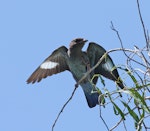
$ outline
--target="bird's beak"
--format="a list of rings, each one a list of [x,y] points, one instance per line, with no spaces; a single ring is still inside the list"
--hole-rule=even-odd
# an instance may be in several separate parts
[[[84,39],[83,42],[85,43],[89,40]]]

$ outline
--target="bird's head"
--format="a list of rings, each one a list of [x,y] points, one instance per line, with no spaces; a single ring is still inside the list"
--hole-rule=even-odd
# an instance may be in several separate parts
[[[82,38],[77,38],[73,40],[72,40],[70,44],[70,49],[73,48],[77,47],[82,49],[82,48],[84,45],[88,40],[86,40]]]

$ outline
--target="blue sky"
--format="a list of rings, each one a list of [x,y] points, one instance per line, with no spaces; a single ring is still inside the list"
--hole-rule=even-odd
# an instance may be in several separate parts
[[[142,27],[139,18],[137,8],[136,1],[130,0],[122,1],[118,0],[112,1],[104,0],[106,1],[93,0],[95,1],[80,0],[72,1],[68,0],[58,1],[46,0],[42,1],[36,0],[7,0],[3,1],[0,1],[0,42],[1,46],[0,57],[1,61],[0,68],[1,75],[0,78],[1,82],[0,101],[1,104],[0,109],[0,131],[50,131],[53,123],[58,113],[73,91],[75,82],[70,73],[66,71],[58,75],[54,75],[45,79],[39,83],[32,85],[26,84],[26,80],[29,76],[39,65],[43,60],[51,54],[51,52],[62,45],[68,46],[70,41],[75,38],[80,37],[99,43],[107,50],[120,47],[119,41],[115,33],[111,30],[110,25],[111,27],[110,21],[113,21],[114,25],[118,29],[123,41],[125,48],[133,48],[133,45],[137,45],[142,48],[145,44]],[[93,109],[88,108],[82,89],[78,88],[71,102],[67,106],[61,116],[55,128],[55,131],[77,131],[106,130],[106,128],[99,117],[99,107],[91,108]],[[110,104],[108,107],[102,110],[102,114],[108,123],[110,128],[115,124],[114,120],[119,120],[119,117],[111,115],[113,112],[112,106]],[[149,10],[150,0],[146,0],[141,2],[141,9],[144,21],[147,29],[150,29],[149,25],[150,21],[148,8]],[[116,52],[111,54],[112,57],[116,65],[121,65],[125,63],[125,58],[122,52]],[[115,88],[115,83],[106,79],[108,88]],[[128,121],[127,124],[128,127],[134,127]],[[118,130],[122,130],[123,126],[119,126]],[[98,87],[102,87],[101,82]]]

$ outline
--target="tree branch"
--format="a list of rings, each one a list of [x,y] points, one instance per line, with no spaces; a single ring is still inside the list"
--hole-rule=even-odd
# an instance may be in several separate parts
[[[109,128],[102,116],[101,110],[101,106],[99,106],[100,108],[100,117],[107,129],[109,131]]]
[[[140,7],[139,0],[137,0],[138,14],[139,12],[140,19],[143,29],[145,39],[146,43],[146,46],[148,50],[149,48],[149,43],[146,33],[146,31],[143,19],[141,14]]]
[[[60,116],[64,109],[71,100],[73,97],[77,88],[76,84],[75,87],[70,97],[63,106],[57,116],[57,117],[54,122],[52,127],[52,131],[53,131],[56,124]]]
[[[145,65],[135,60],[127,55],[124,49],[123,44],[123,43],[120,36],[118,31],[114,26],[112,20],[111,23],[111,29],[116,32],[118,38],[120,42],[122,49],[123,52],[128,59],[128,61],[131,60],[136,63],[145,67],[147,67]],[[131,53],[135,54],[137,52],[134,51]]]

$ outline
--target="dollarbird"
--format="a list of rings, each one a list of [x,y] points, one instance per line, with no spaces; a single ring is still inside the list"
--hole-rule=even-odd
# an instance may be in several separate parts
[[[87,40],[86,40],[82,38],[78,38],[73,40],[72,40],[70,44],[68,49],[64,46],[59,47],[58,49],[54,50],[52,54],[47,58],[44,61],[31,75],[27,80],[27,83],[31,83],[40,82],[42,79],[47,77],[64,71],[67,70],[71,72],[76,82],[78,82],[85,74],[89,69],[93,67],[104,54],[106,51],[104,48],[97,44],[93,42],[90,42],[88,47],[86,51],[82,51],[82,49]],[[98,77],[94,77],[93,82],[92,84],[90,80],[92,79],[92,78],[94,74],[99,74],[111,80],[115,81],[118,86],[122,89],[125,87],[119,77],[118,71],[114,68],[115,66],[110,56],[108,54],[102,61],[99,66],[92,71],[84,80],[79,83],[82,88],[86,98],[88,105],[90,108],[94,107],[98,104],[99,104],[98,100],[99,94],[96,90],[94,85],[97,83]]]

